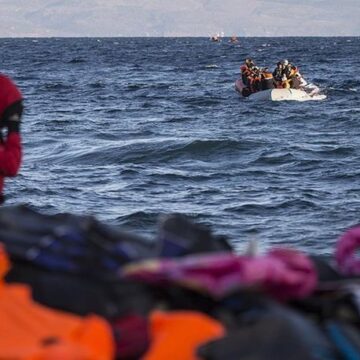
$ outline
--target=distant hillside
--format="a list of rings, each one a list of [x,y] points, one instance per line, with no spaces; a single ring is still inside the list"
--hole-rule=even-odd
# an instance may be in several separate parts
[[[166,0],[82,0],[68,2],[56,0],[1,0],[0,23],[0,37],[21,36],[208,36],[217,32],[223,32],[228,36],[235,34],[241,36],[302,36],[313,35],[324,36],[347,35],[360,35],[360,11],[359,0],[300,0],[296,1],[288,0],[191,0],[174,1]]]

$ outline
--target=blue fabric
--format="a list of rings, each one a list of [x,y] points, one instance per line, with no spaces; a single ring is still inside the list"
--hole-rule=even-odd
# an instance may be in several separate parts
[[[338,349],[342,355],[344,360],[360,360],[360,354],[358,350],[352,343],[345,335],[341,329],[339,325],[334,322],[330,321],[326,326],[329,336]]]

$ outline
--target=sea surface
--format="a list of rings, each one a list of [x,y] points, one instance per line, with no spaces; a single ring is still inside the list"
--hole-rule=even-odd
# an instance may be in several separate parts
[[[360,221],[360,37],[313,38],[240,38],[238,44],[231,44],[225,39],[220,43],[213,43],[207,38],[90,38],[0,39],[0,70],[13,78],[23,91],[26,109],[22,127],[24,150],[24,161],[19,176],[6,182],[7,205],[23,203],[45,214],[64,212],[96,216],[101,221],[149,238],[155,237],[159,215],[176,212],[189,215],[193,220],[210,227],[215,234],[227,236],[240,252],[249,240],[256,239],[261,250],[276,245],[285,245],[320,254],[332,254],[337,238],[347,229]],[[285,58],[297,65],[306,79],[318,85],[327,96],[327,100],[306,102],[254,102],[243,99],[234,91],[234,82],[239,76],[239,67],[249,55],[259,65],[273,69],[277,61]]]

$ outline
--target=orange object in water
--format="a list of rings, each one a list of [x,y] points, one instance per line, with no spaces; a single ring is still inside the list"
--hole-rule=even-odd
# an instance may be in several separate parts
[[[225,336],[225,331],[222,324],[206,315],[195,311],[184,311],[164,312],[156,311],[152,313],[150,320],[151,322],[151,344],[150,348],[142,360],[195,360],[199,359],[196,355],[197,348],[201,345],[206,343],[211,340]]]
[[[114,358],[114,345],[110,327],[105,320],[97,316],[88,316],[84,318],[66,313],[49,309],[32,301],[29,287],[25,285],[10,285],[4,282],[3,278],[9,267],[9,262],[4,249],[0,246],[0,359],[23,360],[109,360]]]

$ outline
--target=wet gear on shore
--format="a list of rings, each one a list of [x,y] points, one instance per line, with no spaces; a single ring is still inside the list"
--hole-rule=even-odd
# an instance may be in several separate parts
[[[0,241],[6,248],[6,253],[0,250],[0,279],[9,269],[7,253],[12,263],[10,274],[0,284],[0,326],[3,335],[0,341],[0,358],[19,360],[128,360],[133,359],[153,360],[219,360],[228,359],[327,360],[360,359],[360,304],[358,299],[360,271],[360,261],[356,253],[360,245],[360,227],[351,228],[337,241],[335,257],[310,256],[298,250],[285,247],[273,247],[260,254],[248,251],[236,252],[222,236],[215,235],[206,227],[177,214],[162,217],[155,238],[148,239],[126,233],[113,226],[103,224],[93,217],[69,214],[43,215],[24,206],[0,207]],[[93,285],[96,291],[86,293],[81,300],[81,293]],[[68,312],[58,311],[65,303]],[[30,287],[36,301],[30,298]],[[95,298],[98,290],[103,296]]]

